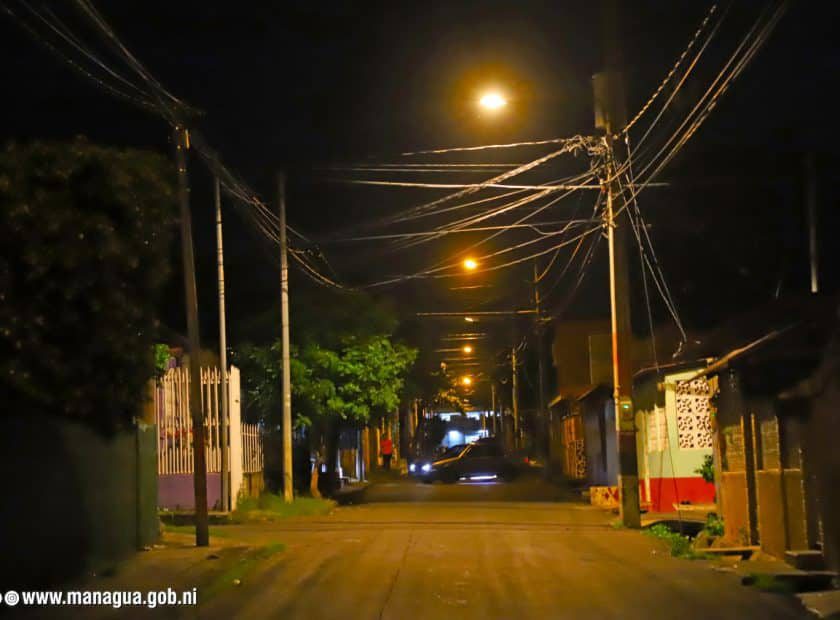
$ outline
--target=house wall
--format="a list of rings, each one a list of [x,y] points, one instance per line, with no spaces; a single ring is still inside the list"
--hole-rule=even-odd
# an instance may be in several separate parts
[[[582,404],[582,409],[586,463],[586,479],[588,484],[592,486],[617,486],[618,474],[618,461],[614,404],[612,399],[600,397],[589,400]]]
[[[0,465],[4,474],[6,498],[15,498],[0,505],[0,572],[5,587],[19,589],[45,586],[70,579],[85,572],[110,566],[158,538],[156,454],[156,428],[146,425],[107,438],[82,425],[59,418],[29,414],[7,416],[4,431],[0,437]]]
[[[837,446],[837,439],[840,435],[840,374],[838,370],[840,354],[840,342],[835,338],[832,352],[831,348],[824,364],[826,383],[814,399],[807,427],[804,434],[806,459],[805,466],[813,475],[813,512],[820,516],[819,532],[813,537],[822,539],[823,549],[827,567],[836,572],[840,572],[840,450]]]
[[[642,502],[650,505],[650,509],[657,512],[668,512],[674,510],[674,505],[686,502],[693,504],[712,503],[715,499],[714,484],[705,481],[696,471],[702,466],[707,455],[712,455],[710,418],[708,412],[708,397],[704,380],[686,384],[685,380],[695,374],[698,369],[690,369],[682,372],[664,375],[665,390],[663,406],[651,402],[646,409],[638,408],[636,412],[637,438],[637,449]],[[655,375],[649,381],[656,381]]]
[[[718,422],[722,454],[722,500],[726,538],[735,543],[759,544],[764,551],[781,558],[787,550],[804,550],[811,546],[809,541],[816,538],[808,511],[802,453],[802,425],[807,418],[807,412],[800,403],[782,404],[776,398],[746,395],[742,392],[737,371],[731,370],[722,375],[718,412]]]

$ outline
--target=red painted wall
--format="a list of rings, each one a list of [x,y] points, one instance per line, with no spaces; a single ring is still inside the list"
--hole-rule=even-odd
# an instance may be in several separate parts
[[[693,504],[700,504],[715,503],[715,488],[713,483],[706,482],[702,477],[694,477],[668,478],[650,478],[650,510],[654,512],[674,512],[674,505],[687,501]],[[644,502],[646,498],[644,480],[640,480],[640,496]]]

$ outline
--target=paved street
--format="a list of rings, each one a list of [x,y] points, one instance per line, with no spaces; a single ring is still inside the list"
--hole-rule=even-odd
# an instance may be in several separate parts
[[[99,609],[28,609],[25,618],[144,618],[152,615],[170,618],[247,618],[372,620],[377,619],[607,619],[658,618],[683,620],[717,618],[787,619],[808,617],[795,599],[744,587],[735,573],[713,568],[713,562],[673,559],[662,542],[636,532],[611,527],[614,516],[575,500],[572,494],[541,480],[538,476],[527,476],[509,484],[424,485],[410,481],[380,483],[369,488],[360,504],[341,506],[327,516],[215,527],[211,549],[194,549],[190,535],[168,535],[168,547],[138,556],[111,576],[98,577],[79,589],[124,590],[198,589],[199,607]],[[281,543],[283,549],[260,559],[259,550]]]
[[[708,562],[672,559],[658,542],[638,533],[611,528],[611,516],[583,504],[568,502],[525,501],[558,492],[536,479],[523,479],[511,485],[483,485],[429,486],[395,482],[370,489],[364,505],[341,507],[328,517],[306,522],[235,526],[243,541],[282,540],[288,549],[271,560],[235,592],[222,595],[203,608],[202,617],[345,618],[349,619],[542,618],[797,618],[804,615],[793,600],[741,587],[735,576],[711,569]],[[521,501],[509,502],[480,500],[519,495]]]

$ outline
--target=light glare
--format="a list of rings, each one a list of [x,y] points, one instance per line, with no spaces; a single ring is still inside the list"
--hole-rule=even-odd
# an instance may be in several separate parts
[[[499,92],[491,92],[483,95],[479,101],[480,105],[485,108],[491,110],[497,110],[507,105],[507,101]]]

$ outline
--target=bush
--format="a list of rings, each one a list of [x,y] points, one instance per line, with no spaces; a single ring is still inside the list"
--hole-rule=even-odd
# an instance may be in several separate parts
[[[709,483],[714,483],[714,461],[712,455],[705,455],[703,463],[701,466],[694,470],[694,473],[700,474],[704,480]]]
[[[714,513],[707,514],[706,522],[704,526],[704,530],[708,535],[716,537],[722,537],[724,534],[724,520]]]
[[[41,412],[78,420],[107,433],[130,426],[143,401],[145,383],[155,375],[154,351],[158,304],[169,273],[170,242],[174,228],[174,189],[172,165],[159,155],[143,151],[100,148],[79,139],[71,144],[10,145],[0,152],[0,326],[0,387],[5,395],[3,411],[9,414]]]
[[[665,541],[669,545],[671,556],[686,559],[704,559],[709,556],[703,554],[694,552],[692,548],[692,542],[690,538],[673,531],[663,524],[656,524],[645,530],[646,534]]]

